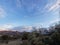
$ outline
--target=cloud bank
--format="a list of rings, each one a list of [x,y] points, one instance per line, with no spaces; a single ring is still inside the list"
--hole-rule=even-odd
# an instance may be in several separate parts
[[[9,31],[12,27],[13,29],[13,25],[9,24],[5,24],[5,25],[0,26],[0,31],[5,31],[3,30]]]

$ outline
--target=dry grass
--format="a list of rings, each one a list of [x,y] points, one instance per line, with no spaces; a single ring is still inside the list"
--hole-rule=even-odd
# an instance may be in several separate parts
[[[21,40],[20,42],[20,40],[16,40],[12,41],[9,41],[8,44],[4,43],[0,43],[0,45],[20,45]]]

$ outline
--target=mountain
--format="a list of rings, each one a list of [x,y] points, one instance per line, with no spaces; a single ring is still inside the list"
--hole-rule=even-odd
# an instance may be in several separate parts
[[[48,34],[48,30],[46,28],[42,28],[29,26],[17,26],[19,27],[15,27],[11,29],[7,30],[2,30],[0,31],[0,35],[5,35],[3,34],[12,35],[16,35],[18,33],[20,35],[21,35],[23,31],[30,32],[36,30],[40,33],[39,31],[41,31],[41,34]]]
[[[23,32],[24,31],[29,32],[33,30],[33,27],[31,26],[17,26],[19,27],[15,27],[10,30],[13,30]]]
[[[4,30],[6,31],[0,31],[0,35],[11,35],[22,34],[20,32],[16,31],[8,31]]]
[[[20,27],[15,27],[11,30],[16,30],[22,32],[24,31],[29,32],[36,30],[39,32],[40,30],[41,32],[41,34],[48,34],[49,32],[47,28],[42,28],[29,26],[27,27],[23,26],[25,27],[21,26],[18,26]]]

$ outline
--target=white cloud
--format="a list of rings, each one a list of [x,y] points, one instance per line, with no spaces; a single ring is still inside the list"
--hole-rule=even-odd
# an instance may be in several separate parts
[[[55,20],[49,22],[51,23],[55,23],[59,21],[59,19],[55,19]]]
[[[51,6],[50,5],[49,11],[55,10],[59,8],[59,6],[60,0],[57,0],[56,3]]]
[[[31,26],[16,26],[18,27],[14,27],[11,29],[17,31],[15,30],[19,31],[23,32],[21,31],[27,31],[28,32],[32,30],[34,28]]]
[[[46,12],[54,11],[59,8],[59,6],[60,0],[55,0],[55,3],[51,2],[52,3],[47,3],[44,8],[45,9],[49,10]]]
[[[25,31],[31,31],[32,30],[32,26],[22,26],[24,27],[20,30]]]
[[[57,23],[59,23],[59,19],[54,19],[56,20],[53,20],[49,22],[49,26],[52,25],[53,26]]]
[[[43,23],[39,22],[41,23],[35,23],[32,25],[38,28],[43,27]]]
[[[4,8],[0,7],[0,18],[7,16],[6,15],[6,10],[5,12]]]
[[[13,28],[13,25],[9,24],[5,24],[5,25],[0,26],[0,31],[5,30],[10,30],[8,29]]]

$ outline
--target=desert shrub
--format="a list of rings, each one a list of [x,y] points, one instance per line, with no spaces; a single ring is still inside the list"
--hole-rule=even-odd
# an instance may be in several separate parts
[[[1,36],[2,40],[8,40],[9,38],[9,36],[7,35],[3,35]]]

